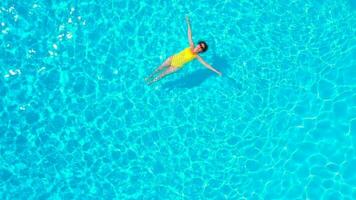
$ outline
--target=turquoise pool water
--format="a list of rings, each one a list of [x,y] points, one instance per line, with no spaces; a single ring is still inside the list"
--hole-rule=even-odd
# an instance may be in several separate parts
[[[21,1],[1,0],[0,8],[0,199],[235,199],[356,199],[356,0],[263,1],[257,0],[231,1],[150,1],[101,1],[97,0],[69,1],[50,0],[46,1]],[[187,65],[178,73],[170,76],[151,86],[144,84],[144,78],[169,56],[188,46],[185,19],[186,13],[190,16],[194,41],[205,40],[209,45],[209,50],[203,56],[205,60],[224,73],[220,78],[195,61]]]

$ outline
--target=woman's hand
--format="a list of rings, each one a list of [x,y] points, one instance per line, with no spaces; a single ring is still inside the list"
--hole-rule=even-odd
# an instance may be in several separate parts
[[[186,15],[186,22],[189,23],[189,17],[190,16]]]

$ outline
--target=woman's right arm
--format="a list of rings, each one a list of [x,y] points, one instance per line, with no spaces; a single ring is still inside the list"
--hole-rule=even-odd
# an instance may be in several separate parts
[[[192,38],[191,28],[190,25],[189,18],[190,17],[186,16],[186,20],[188,28],[188,39],[190,46],[190,47],[193,51],[194,47],[194,44]]]

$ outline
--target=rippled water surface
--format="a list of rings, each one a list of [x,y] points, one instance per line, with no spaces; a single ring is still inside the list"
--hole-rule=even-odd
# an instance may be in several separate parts
[[[1,0],[0,6],[0,199],[247,199],[356,199],[356,0],[279,0],[265,1],[255,0],[195,1],[103,0],[61,1],[57,0],[23,1]],[[183,69],[151,86],[145,85],[144,78],[169,56],[188,46],[185,14],[190,16],[194,41],[205,40],[210,49],[201,56],[224,74],[220,78],[196,61],[187,64]]]

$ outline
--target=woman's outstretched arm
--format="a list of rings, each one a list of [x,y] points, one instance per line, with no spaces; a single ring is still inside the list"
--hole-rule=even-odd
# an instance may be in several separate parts
[[[210,65],[206,62],[198,55],[197,54],[197,58],[199,62],[200,62],[206,67],[212,71],[213,71],[219,75],[220,76],[223,74],[217,70]]]
[[[188,39],[190,46],[190,47],[193,51],[194,47],[194,44],[192,38],[191,28],[190,25],[189,18],[190,17],[186,16],[186,20],[188,28]]]

